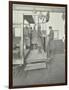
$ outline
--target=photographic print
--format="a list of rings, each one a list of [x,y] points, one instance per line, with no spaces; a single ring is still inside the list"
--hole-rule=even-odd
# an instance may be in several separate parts
[[[31,87],[40,86],[45,86],[66,85],[67,83],[67,5],[61,4],[51,4],[41,3],[23,2],[9,1],[9,88]]]

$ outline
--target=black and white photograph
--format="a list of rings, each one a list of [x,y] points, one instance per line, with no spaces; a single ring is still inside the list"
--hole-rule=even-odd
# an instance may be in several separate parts
[[[67,74],[66,68],[66,64],[67,60],[66,55],[67,50],[66,49],[67,42],[66,38],[67,28],[67,22],[66,17],[67,19],[67,13],[66,8],[67,10],[67,5],[53,4],[49,4],[49,5],[45,3],[46,4],[36,3],[20,2],[12,2],[10,1],[9,11],[10,19],[9,17],[10,25],[9,23],[10,41],[10,54],[9,61],[10,65],[9,67],[10,71],[9,76],[11,80],[8,82],[11,84],[13,84],[9,86],[13,88],[18,87],[35,86],[40,86],[45,85],[43,86],[52,85],[65,85],[67,81],[66,78],[66,72]]]

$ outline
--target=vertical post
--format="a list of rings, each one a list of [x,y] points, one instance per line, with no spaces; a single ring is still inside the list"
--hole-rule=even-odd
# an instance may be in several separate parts
[[[32,34],[31,27],[30,30],[30,49],[32,49]],[[30,23],[29,26],[30,27]]]
[[[23,33],[24,21],[24,17],[23,19],[23,24],[21,24],[21,38],[20,49],[20,56],[22,60],[22,64],[24,64],[24,60],[23,51]]]
[[[58,30],[57,39],[59,39],[59,32]]]
[[[45,51],[45,36],[44,38],[44,53]]]

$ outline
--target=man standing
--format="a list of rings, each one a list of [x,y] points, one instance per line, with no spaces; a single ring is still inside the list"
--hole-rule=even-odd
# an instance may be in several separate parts
[[[54,32],[51,26],[49,26],[49,30],[50,30],[48,37],[49,39],[47,47],[47,56],[49,59],[52,55],[53,56],[54,51],[53,53],[54,47],[54,42],[53,44],[54,36]]]
[[[42,53],[42,46],[43,42],[42,39],[41,27],[42,26],[38,25],[38,29],[37,33],[38,37],[38,49],[39,53]]]

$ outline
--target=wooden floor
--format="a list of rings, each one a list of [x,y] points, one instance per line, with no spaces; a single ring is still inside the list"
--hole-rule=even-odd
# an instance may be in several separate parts
[[[64,83],[65,81],[65,58],[64,54],[56,54],[54,57],[53,61],[52,59],[50,63],[48,63],[47,68],[41,69],[36,70],[38,69],[26,71],[24,71],[24,67],[20,67],[17,69],[15,69],[15,72],[13,74],[13,85],[16,86],[27,85],[42,84],[49,84],[60,83]]]

